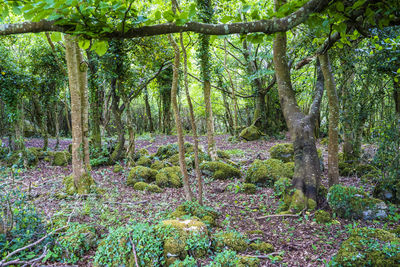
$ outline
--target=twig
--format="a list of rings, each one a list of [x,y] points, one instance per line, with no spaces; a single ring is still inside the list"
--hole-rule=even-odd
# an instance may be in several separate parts
[[[5,266],[19,264],[24,264],[21,266],[31,266],[36,262],[40,261],[41,260],[46,256],[47,250],[47,243],[46,246],[45,246],[42,254],[38,257],[29,261],[22,261],[18,259],[13,260],[5,263],[1,265],[0,266]]]
[[[40,243],[48,237],[53,234],[69,226],[67,225],[65,226],[64,226],[54,230],[48,234],[38,240],[37,241],[26,246],[18,249],[10,253],[1,261],[0,262],[0,267],[10,265],[5,261],[12,256],[22,251],[32,247]],[[4,265],[5,264],[7,265]]]
[[[277,217],[299,217],[303,214],[306,209],[303,209],[302,211],[296,214],[278,214],[268,215],[255,218],[257,219],[261,219]]]
[[[278,255],[281,253],[279,252],[274,252],[264,255],[241,255],[239,256],[248,257],[253,257],[261,259],[269,259],[270,256],[274,255]]]
[[[142,200],[144,201],[130,202],[125,203],[121,202],[115,202],[107,201],[103,203],[107,204],[112,204],[127,205],[134,205],[146,203],[149,201],[147,200]]]
[[[129,238],[130,238],[130,241],[132,245],[132,251],[134,255],[134,258],[136,267],[139,267],[138,262],[137,256],[136,252],[135,245],[133,242],[131,235]]]

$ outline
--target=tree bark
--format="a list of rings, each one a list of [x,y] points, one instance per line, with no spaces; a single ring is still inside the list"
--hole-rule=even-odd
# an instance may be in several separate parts
[[[183,185],[184,189],[185,197],[187,201],[192,201],[193,198],[193,194],[190,188],[186,162],[185,160],[184,137],[178,106],[177,100],[178,82],[179,76],[180,54],[179,48],[177,44],[171,35],[168,35],[171,44],[174,50],[173,78],[172,82],[171,95],[172,107],[175,119],[176,126],[177,130],[178,143],[179,149],[179,160],[181,172],[183,176]]]
[[[228,75],[232,90],[232,97],[234,108],[233,128],[234,135],[237,136],[238,136],[238,116],[237,105],[237,101],[236,97],[234,84],[229,70],[227,67],[227,56],[226,37],[224,40],[224,49],[225,53],[224,58],[224,67]]]
[[[154,127],[152,118],[151,109],[149,101],[148,93],[147,89],[147,85],[144,89],[144,98],[146,111],[146,115],[149,122],[149,129],[148,127],[149,132],[154,132]]]
[[[88,125],[87,114],[87,75],[87,66],[84,62],[82,56],[76,37],[65,35],[65,40],[67,67],[68,69],[69,87],[71,96],[71,109],[72,131],[72,163],[74,186],[74,191],[79,194],[86,194],[90,192],[90,187],[94,182],[90,175],[89,150],[87,136]]]
[[[336,90],[336,85],[330,63],[328,54],[326,53],[319,56],[320,63],[324,78],[325,87],[327,91],[328,98],[329,112],[329,129],[328,136],[329,134],[328,157],[328,175],[329,187],[339,183],[338,153],[338,146],[339,148],[338,139],[339,110],[339,102]]]

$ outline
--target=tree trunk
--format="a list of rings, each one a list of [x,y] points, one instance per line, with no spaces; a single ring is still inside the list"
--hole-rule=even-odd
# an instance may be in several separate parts
[[[329,187],[339,183],[338,153],[338,135],[339,113],[339,103],[337,94],[336,90],[336,86],[328,54],[326,53],[318,57],[320,61],[321,67],[323,73],[325,85],[326,90],[327,90],[329,110],[329,128],[328,163],[328,175]]]
[[[112,83],[111,81],[112,98],[111,109],[114,116],[116,127],[118,134],[117,144],[114,149],[114,150],[111,155],[110,158],[111,163],[114,163],[119,160],[123,158],[125,149],[125,129],[122,122],[122,115],[120,110],[119,109],[119,102],[120,98],[117,94],[116,90],[117,84],[117,78],[113,78]]]
[[[184,81],[185,91],[189,108],[190,117],[190,121],[193,135],[194,143],[194,151],[195,169],[196,177],[197,181],[198,189],[197,199],[200,205],[203,205],[203,182],[199,165],[199,156],[198,158],[199,150],[199,141],[197,133],[197,128],[195,120],[194,112],[192,103],[189,91],[188,79],[187,62],[187,56],[186,49],[183,42],[183,35],[181,32],[180,37],[180,42],[184,60]]]
[[[237,102],[234,84],[229,70],[227,66],[227,55],[226,38],[224,38],[224,48],[225,52],[224,57],[224,67],[228,75],[229,80],[231,85],[232,91],[232,97],[234,109],[233,130],[234,134],[236,136],[238,136],[238,119]]]
[[[153,120],[152,119],[151,110],[149,100],[147,88],[147,85],[144,89],[144,98],[145,104],[146,114],[149,124],[149,129],[148,127],[149,132],[154,132]]]
[[[71,98],[71,110],[72,132],[72,163],[74,186],[74,191],[79,194],[86,194],[90,192],[90,187],[94,182],[90,175],[89,150],[87,136],[88,129],[87,102],[87,66],[84,62],[82,56],[76,37],[65,35],[66,58],[68,70],[69,86]]]
[[[173,35],[168,35],[170,43],[173,47],[174,51],[173,78],[171,92],[172,109],[174,114],[177,132],[179,151],[179,160],[181,172],[183,176],[183,184],[185,195],[187,201],[192,201],[193,195],[192,191],[191,191],[189,183],[189,178],[185,158],[184,140],[184,136],[178,107],[177,98],[178,82],[179,76],[180,54],[179,48],[172,36]]]
[[[395,111],[398,117],[400,117],[400,82],[398,81],[396,82],[393,78],[393,83],[394,91],[393,95],[395,104]]]
[[[317,193],[320,183],[321,171],[315,142],[314,131],[313,133],[316,115],[319,111],[320,102],[321,102],[323,86],[317,87],[317,93],[313,102],[310,112],[307,116],[302,113],[297,103],[291,83],[290,72],[286,57],[286,33],[277,33],[274,38],[273,45],[273,59],[278,86],[278,91],[281,105],[287,125],[289,129],[294,148],[295,170],[292,185],[296,189],[291,197],[291,203],[289,209],[293,212],[297,212],[306,208],[313,209],[316,207]],[[278,10],[280,1],[275,0],[276,8]]]

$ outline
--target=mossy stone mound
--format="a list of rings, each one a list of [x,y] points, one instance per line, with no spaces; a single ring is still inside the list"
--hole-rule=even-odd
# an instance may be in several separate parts
[[[353,230],[349,238],[342,243],[337,255],[334,256],[331,263],[332,266],[400,266],[400,238],[396,237],[393,233],[380,229],[366,228],[359,228],[354,230]]]
[[[162,161],[156,160],[151,164],[150,168],[158,171],[168,166]]]
[[[322,210],[317,210],[315,213],[315,218],[317,223],[321,224],[330,223],[332,220],[332,218],[329,212]]]
[[[257,186],[255,184],[249,183],[244,183],[242,186],[241,191],[245,193],[246,194],[255,194],[257,189]]]
[[[71,160],[72,158],[70,153],[66,151],[56,151],[58,152],[54,152],[53,157],[52,165],[55,166],[67,166]]]
[[[359,177],[360,177],[368,173],[373,172],[378,170],[373,166],[369,164],[359,164],[355,167],[355,171],[358,176]]]
[[[135,183],[133,187],[135,190],[142,191],[146,190],[146,189],[149,185],[148,183],[144,182],[139,182]]]
[[[293,144],[291,143],[281,143],[283,144],[278,144],[271,147],[269,151],[270,153],[271,158],[280,160],[284,162],[293,162],[294,160],[294,151]]]
[[[154,193],[162,193],[163,191],[160,187],[154,184],[150,184],[143,182],[136,182],[133,187],[135,190],[142,191],[146,191]]]
[[[229,164],[222,162],[215,162],[207,161],[209,162],[204,162],[200,164],[200,168],[202,172],[208,175],[210,175],[215,179],[220,180],[224,180],[236,178],[240,178],[241,174],[239,169]]]
[[[180,169],[180,167],[174,166],[172,167],[166,167],[160,170],[156,176],[156,184],[161,187],[166,187],[179,188],[183,186],[182,179],[182,175]]]
[[[221,251],[229,249],[237,252],[241,252],[246,250],[248,248],[249,244],[248,245],[246,238],[240,233],[235,231],[232,231],[228,232],[219,232],[214,235],[215,245],[217,251]]]
[[[256,159],[250,166],[247,171],[246,178],[246,182],[256,184],[262,186],[273,186],[274,183],[281,178],[292,178],[292,171],[286,167],[282,161],[277,159],[270,159],[263,161]]]
[[[260,131],[256,126],[252,125],[244,129],[240,132],[239,136],[247,141],[251,141],[258,140],[261,136],[262,135]]]
[[[113,169],[114,174],[115,173],[119,173],[123,171],[123,167],[121,165],[117,164],[116,164]]]
[[[218,158],[225,159],[229,159],[231,158],[230,154],[222,150],[217,150],[217,154]]]
[[[136,162],[135,164],[138,166],[141,166],[150,167],[152,163],[152,160],[147,156],[141,156]]]
[[[161,146],[159,147],[155,155],[155,157],[156,157],[162,160],[165,159],[169,158],[174,155],[178,153],[178,145],[176,144],[167,144],[169,145]]]
[[[374,198],[368,196],[363,190],[353,187],[348,187],[340,185],[333,185],[329,190],[327,198],[329,205],[334,212],[342,218],[370,220],[386,218],[387,214],[386,212],[387,208],[386,204],[381,200]]]
[[[164,255],[166,262],[167,267],[172,264],[177,260],[181,259],[181,260],[185,259],[188,254],[187,247],[187,240],[194,238],[207,238],[208,236],[207,226],[201,221],[194,218],[184,220],[182,219],[165,220],[160,223],[161,228],[165,228],[172,230],[172,231],[164,241]],[[198,250],[193,252],[196,256],[200,257],[205,255],[207,251]]]
[[[264,253],[271,253],[275,251],[275,249],[273,245],[269,243],[265,242],[257,242],[255,243],[251,243],[250,246],[251,249],[257,251]]]
[[[155,178],[157,174],[157,171],[143,166],[137,166],[133,168],[132,168],[127,178],[127,185],[133,186],[135,183],[140,182],[144,182],[142,181],[149,183],[155,181]]]
[[[190,202],[186,201],[177,207],[175,211],[170,214],[170,217],[175,218],[196,217],[203,221],[204,222],[209,225],[214,226],[216,225],[216,220],[219,216],[220,214],[212,208],[210,207],[205,206],[201,206],[198,202]]]

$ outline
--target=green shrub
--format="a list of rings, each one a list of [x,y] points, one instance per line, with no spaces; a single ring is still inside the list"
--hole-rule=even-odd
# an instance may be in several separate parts
[[[239,265],[240,259],[235,251],[229,250],[225,250],[225,251],[218,253],[217,253],[213,259],[213,261],[207,266],[210,267],[236,267]]]
[[[176,260],[172,265],[171,263],[170,267],[197,267],[197,263],[196,259],[190,256],[188,256],[183,260]]]
[[[146,223],[138,223],[134,224],[129,224],[115,229],[111,229],[108,235],[100,243],[94,257],[94,264],[101,266],[134,266],[133,247],[132,242],[135,246],[136,253],[139,266],[159,266],[164,264],[163,247],[163,241],[162,236],[156,228]]]

